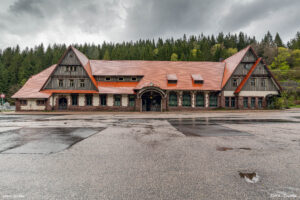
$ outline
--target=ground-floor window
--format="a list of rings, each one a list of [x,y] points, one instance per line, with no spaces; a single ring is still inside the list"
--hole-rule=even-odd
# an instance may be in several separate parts
[[[37,100],[37,105],[45,105],[45,100]]]
[[[200,93],[196,94],[196,107],[204,107],[204,94],[203,93]]]
[[[230,105],[230,97],[225,97],[225,107],[229,107]]]
[[[248,108],[248,97],[244,97],[243,100],[243,106],[244,108]]]
[[[255,108],[255,99],[256,101],[255,97],[252,97],[251,100],[251,108]]]
[[[72,94],[71,96],[72,100],[72,104],[73,106],[78,105],[78,95],[76,94]]]
[[[20,100],[20,104],[23,105],[27,105],[27,100]]]
[[[170,93],[169,96],[169,106],[177,106],[178,105],[177,102],[177,94],[175,93]]]
[[[258,108],[262,108],[262,106],[263,98],[259,97],[261,98],[258,98]]]
[[[88,94],[87,96],[86,94],[86,104],[87,106],[91,106],[92,104],[92,95]]]
[[[209,106],[212,107],[217,107],[218,105],[218,94],[214,93],[211,93],[209,96]]]
[[[234,108],[236,107],[236,98],[235,97],[231,97],[231,107]]]
[[[129,95],[129,106],[132,107],[135,105],[135,96],[133,95]]]
[[[100,94],[100,105],[102,106],[106,106],[107,104],[107,95],[106,94],[102,94],[101,96]]]
[[[183,96],[182,106],[188,107],[191,106],[191,95],[187,93],[184,93]]]
[[[121,106],[121,95],[114,95],[114,106]]]

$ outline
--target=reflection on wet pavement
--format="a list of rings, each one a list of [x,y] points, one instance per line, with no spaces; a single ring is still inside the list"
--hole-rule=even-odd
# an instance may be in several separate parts
[[[246,132],[242,132],[234,129],[228,128],[219,124],[217,124],[215,120],[206,121],[197,119],[171,119],[173,120],[168,120],[171,125],[173,126],[180,132],[187,136],[199,136],[203,137],[230,136],[250,136],[252,135]]]
[[[0,153],[4,153],[6,154],[10,153],[25,154],[44,154],[55,153],[63,150],[68,148],[78,142],[90,136],[103,130],[105,128],[21,128],[16,130],[11,130],[3,132],[0,132]]]

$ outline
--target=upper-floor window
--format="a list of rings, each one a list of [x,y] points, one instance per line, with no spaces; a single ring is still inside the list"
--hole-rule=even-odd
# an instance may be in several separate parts
[[[59,81],[59,85],[58,83],[59,87],[63,87],[63,80],[61,78]]]
[[[80,82],[80,87],[85,87],[85,83],[84,79],[81,79]]]
[[[264,87],[266,86],[266,81],[267,80],[263,79],[261,81],[261,87],[265,88]]]
[[[132,81],[136,81],[138,79],[136,77],[132,77],[131,79]]]
[[[74,73],[77,69],[77,67],[75,66],[71,66],[71,71],[74,71]]]
[[[235,87],[237,86],[237,79],[233,79],[232,86]]]
[[[70,70],[70,66],[66,66],[66,72],[69,72]]]
[[[253,78],[251,78],[250,81],[250,85],[254,87],[256,86],[256,80]]]
[[[123,77],[118,77],[120,78],[117,80],[122,81],[125,79]]]
[[[107,81],[110,81],[112,79],[109,77],[105,77],[106,82]]]
[[[70,87],[74,87],[74,80],[72,79],[69,80],[70,86]]]

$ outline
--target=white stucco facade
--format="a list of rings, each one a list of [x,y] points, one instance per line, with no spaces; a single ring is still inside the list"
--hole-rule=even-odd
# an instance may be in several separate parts
[[[21,105],[21,110],[45,110],[46,106],[44,105],[37,105],[37,100],[39,99],[27,99],[27,105]]]
[[[108,94],[107,97],[107,106],[113,106],[114,104],[114,99],[112,94]]]
[[[122,97],[122,104],[121,105],[125,107],[128,106],[128,95],[127,94],[123,94]]]

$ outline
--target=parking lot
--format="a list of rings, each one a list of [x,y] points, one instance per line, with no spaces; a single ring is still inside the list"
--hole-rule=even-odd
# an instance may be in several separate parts
[[[0,114],[0,199],[137,199],[275,199],[300,198],[300,110],[294,109],[283,111],[232,111],[177,113],[80,113],[72,114],[68,113],[12,114]]]

